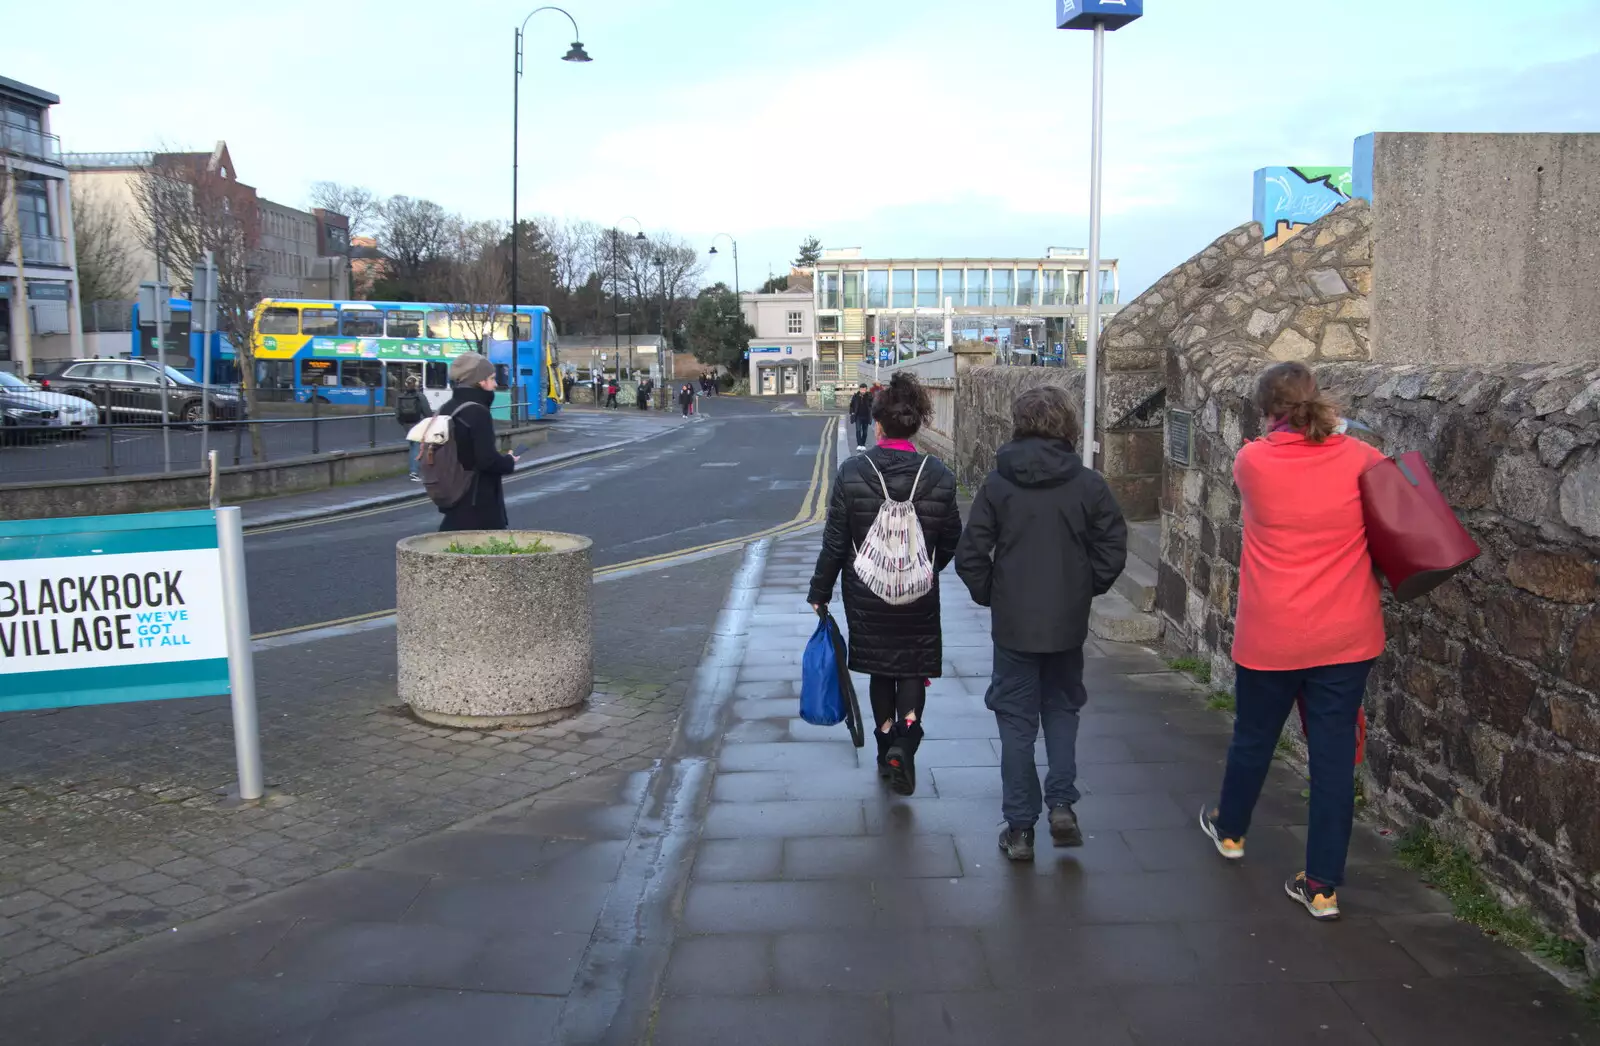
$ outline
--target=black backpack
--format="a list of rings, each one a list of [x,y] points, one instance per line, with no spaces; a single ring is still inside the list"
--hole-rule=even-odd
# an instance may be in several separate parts
[[[459,439],[472,439],[471,431],[463,418],[460,422],[460,432],[455,431],[456,415],[434,415],[422,439],[418,465],[425,490],[441,511],[449,510],[462,502],[474,489],[478,472],[466,468],[461,460]],[[458,407],[456,413],[473,406],[488,410],[479,403],[466,403]]]
[[[426,416],[422,408],[422,398],[420,394],[411,390],[407,390],[399,397],[396,407],[396,418],[399,423],[407,425],[413,425],[420,421]]]

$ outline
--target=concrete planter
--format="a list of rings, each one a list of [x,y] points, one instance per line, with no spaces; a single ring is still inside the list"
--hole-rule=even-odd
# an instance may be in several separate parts
[[[592,690],[593,677],[591,544],[585,536],[543,531],[467,532],[429,534],[401,540],[397,549],[397,639],[399,696],[420,719],[446,726],[484,728],[539,725],[576,713]],[[540,540],[552,550],[541,554],[477,555],[446,552],[452,542],[470,546],[495,537],[526,545]]]

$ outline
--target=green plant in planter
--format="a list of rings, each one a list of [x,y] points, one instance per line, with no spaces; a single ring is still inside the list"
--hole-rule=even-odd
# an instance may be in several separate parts
[[[553,547],[536,538],[531,544],[518,544],[515,539],[493,537],[475,544],[464,544],[459,541],[453,541],[444,551],[454,554],[477,555],[528,555],[548,553]]]

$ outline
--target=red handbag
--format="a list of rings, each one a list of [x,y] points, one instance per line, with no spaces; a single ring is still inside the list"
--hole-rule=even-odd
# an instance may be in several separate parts
[[[1373,563],[1388,583],[1397,600],[1410,601],[1436,588],[1478,556],[1482,551],[1445,501],[1419,452],[1413,451],[1379,461],[1362,473],[1358,482],[1369,550]]]

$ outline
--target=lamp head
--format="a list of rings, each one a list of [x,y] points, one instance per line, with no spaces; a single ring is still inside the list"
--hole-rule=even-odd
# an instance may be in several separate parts
[[[709,250],[708,254],[714,255],[718,254],[718,249],[714,244]]]
[[[581,41],[574,41],[569,50],[562,60],[569,62],[580,63],[587,63],[592,61],[591,57],[587,54]]]

